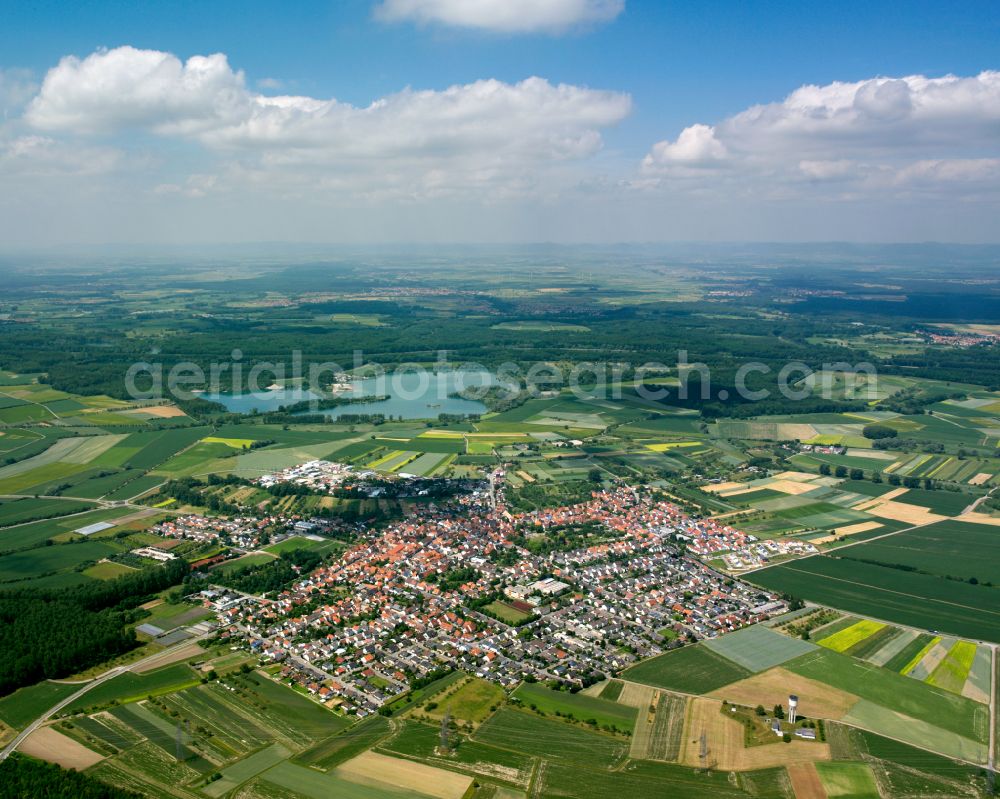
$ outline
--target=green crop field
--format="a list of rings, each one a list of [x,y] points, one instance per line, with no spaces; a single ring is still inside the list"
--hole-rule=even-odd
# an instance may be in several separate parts
[[[915,572],[883,567],[858,560],[825,556],[814,556],[755,572],[747,578],[764,587],[846,611],[924,629],[936,629],[969,638],[1000,641],[1000,597],[993,589]],[[869,545],[863,544],[846,551],[857,550]]]
[[[763,671],[814,649],[815,645],[803,640],[782,635],[762,625],[754,625],[749,627],[705,641],[702,645],[729,660],[753,672]]]
[[[157,695],[172,692],[198,683],[199,679],[193,670],[183,663],[179,663],[139,675],[131,672],[124,673],[105,682],[89,691],[77,699],[66,708],[64,713],[72,713],[107,706],[115,703],[122,704],[144,699],[149,695]]]
[[[486,606],[486,609],[495,614],[509,624],[515,624],[533,615],[517,609],[503,601],[497,600]]]
[[[852,799],[880,799],[880,795],[872,770],[867,764],[861,763],[837,762],[816,762],[816,769],[823,787],[828,797],[848,797]]]
[[[867,699],[863,699],[853,705],[843,721],[917,746],[922,746],[951,757],[979,763],[985,763],[987,746],[984,742],[975,740],[928,721],[905,716]]]
[[[266,771],[249,788],[257,796],[303,799],[329,799],[334,796],[338,799],[403,799],[417,795],[410,792],[378,786],[353,782],[340,778],[333,774],[324,774],[296,764],[286,761]]]
[[[622,675],[625,679],[675,691],[698,694],[706,693],[751,675],[751,671],[699,644],[678,649],[639,663],[626,670]]]
[[[61,540],[68,533],[99,522],[109,521],[136,511],[126,508],[111,508],[109,509],[98,509],[70,516],[26,523],[0,531],[0,551],[8,552],[39,547],[47,540],[59,536]]]
[[[85,502],[47,498],[24,498],[13,500],[0,500],[0,527],[22,524],[30,521],[54,518],[76,513],[92,508],[94,504]]]
[[[221,778],[208,785],[204,792],[213,797],[218,797],[253,777],[285,760],[290,754],[289,750],[280,744],[275,743],[219,771]]]
[[[922,633],[912,640],[902,649],[885,663],[884,667],[891,671],[899,673],[905,673],[905,669],[926,650],[935,639],[935,637],[927,633]]]
[[[634,762],[621,771],[613,772],[599,770],[589,763],[581,767],[560,762],[549,762],[544,769],[540,796],[553,799],[565,797],[569,799],[606,799],[613,796],[634,797],[668,797],[672,799],[728,799],[753,796],[774,799],[787,796],[787,776],[783,768],[729,774],[719,771],[700,773],[693,769],[664,763]]]
[[[624,687],[624,683],[620,680],[614,679],[610,679],[604,686],[599,695],[602,699],[606,699],[612,701],[617,701]]]
[[[841,553],[843,557],[914,569],[931,574],[962,579],[977,578],[979,582],[1000,582],[1000,527],[949,520],[916,529],[905,531],[884,539],[850,548]]]
[[[70,696],[83,686],[76,684],[42,681],[32,686],[20,689],[0,699],[0,721],[16,729],[21,729],[57,703]]]
[[[545,714],[560,714],[565,717],[585,722],[592,720],[601,728],[609,727],[624,731],[631,732],[635,724],[637,715],[636,709],[606,699],[560,691],[554,691],[538,684],[524,683],[512,694],[524,705]]]
[[[111,500],[126,500],[140,495],[162,484],[166,478],[154,475],[143,475],[132,480],[107,494],[105,498]]]
[[[988,708],[982,704],[853,658],[823,649],[819,649],[787,663],[785,667],[793,672],[857,695],[886,710],[893,711],[981,743],[988,740]]]
[[[28,579],[71,569],[85,562],[96,561],[118,551],[115,546],[100,541],[90,540],[55,546],[43,547],[11,553],[0,557],[0,583],[16,581],[20,583]]]
[[[482,725],[473,736],[474,740],[501,748],[512,749],[534,755],[543,746],[547,758],[595,766],[609,766],[621,760],[626,754],[628,744],[621,739],[589,730],[581,726],[542,718],[529,713],[506,708],[502,708]]]
[[[297,755],[295,761],[304,765],[325,770],[331,769],[362,752],[372,747],[389,734],[390,730],[389,720],[379,714],[367,718],[338,734],[320,741]]]

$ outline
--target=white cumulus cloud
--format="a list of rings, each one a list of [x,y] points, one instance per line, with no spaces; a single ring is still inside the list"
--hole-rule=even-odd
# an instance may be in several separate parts
[[[659,165],[677,164],[696,165],[705,165],[724,160],[727,154],[725,146],[716,138],[714,127],[702,124],[695,124],[683,130],[676,141],[663,141],[656,143],[644,161],[645,168],[654,168]]]
[[[481,80],[440,90],[405,90],[379,99],[362,108],[332,99],[258,93],[249,89],[242,73],[232,69],[224,55],[195,56],[184,62],[169,53],[124,47],[97,52],[83,59],[68,56],[49,72],[25,113],[28,124],[47,132],[110,134],[136,129],[197,142],[217,152],[255,161],[241,164],[241,170],[321,168],[337,173],[338,185],[395,184],[397,192],[457,190],[463,186],[484,189],[493,184],[529,186],[541,168],[595,154],[602,146],[601,131],[628,116],[632,104],[627,94],[563,84],[555,85],[535,76],[516,83]],[[310,172],[309,177],[318,180],[326,176]]]
[[[827,183],[841,190],[850,183],[852,191],[892,191],[918,182],[924,189],[937,184],[944,191],[955,191],[968,184],[980,186],[996,181],[995,159],[1000,153],[1000,72],[986,71],[971,77],[949,76],[934,78],[921,75],[802,86],[779,102],[756,105],[712,125],[696,124],[684,129],[676,139],[655,143],[641,164],[645,179],[656,178],[663,185],[738,186],[749,192],[786,192],[791,185],[803,187]]]
[[[501,33],[560,33],[578,26],[612,21],[624,10],[625,0],[383,0],[375,9],[376,18],[388,22],[410,21],[424,24],[436,23],[454,27],[469,28]]]

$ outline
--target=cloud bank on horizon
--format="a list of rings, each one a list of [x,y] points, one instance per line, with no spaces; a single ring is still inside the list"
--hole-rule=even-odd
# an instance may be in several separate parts
[[[656,142],[642,162],[643,173],[661,183],[712,185],[740,184],[775,192],[789,192],[799,184],[827,183],[852,192],[932,191],[953,192],[958,184],[967,198],[996,193],[1000,176],[997,133],[1000,128],[1000,72],[990,71],[971,77],[930,78],[917,74],[896,79],[881,77],[856,82],[800,87],[780,102],[754,106],[713,125],[698,123],[685,128],[675,139]]]
[[[943,213],[990,216],[1000,200],[1000,74],[878,77],[793,87],[783,99],[753,105],[721,119],[691,119],[684,128],[649,137],[634,151],[607,143],[634,115],[638,104],[626,86],[595,87],[529,75],[513,82],[486,77],[431,90],[406,86],[364,104],[282,92],[279,80],[251,80],[222,53],[188,56],[126,45],[62,58],[39,78],[22,69],[0,69],[0,235],[112,240],[120,219],[142,233],[169,225],[176,237],[232,239],[246,229],[260,237],[332,240],[357,234],[368,238],[480,240],[660,240],[674,238],[780,238],[788,219],[811,219],[811,237],[846,237],[827,217],[864,220],[869,238],[879,234],[871,219],[885,208],[905,209],[915,230]],[[625,0],[380,0],[371,12],[380,23],[430,24],[509,35],[558,35],[614,21],[625,9]],[[45,214],[54,224],[41,236],[23,221]]]
[[[609,22],[621,14],[626,6],[624,0],[468,0],[383,0],[374,9],[375,18],[384,22],[414,22],[422,24],[435,23],[458,28],[466,28],[505,34],[539,33],[560,34],[581,26]]]

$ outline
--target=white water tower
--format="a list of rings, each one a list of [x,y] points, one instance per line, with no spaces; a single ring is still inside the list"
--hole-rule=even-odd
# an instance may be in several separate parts
[[[788,702],[788,708],[787,719],[790,724],[796,723],[798,697],[795,695],[789,695]]]

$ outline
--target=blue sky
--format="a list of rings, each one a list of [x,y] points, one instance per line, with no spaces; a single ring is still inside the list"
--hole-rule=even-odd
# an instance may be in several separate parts
[[[163,239],[162,214],[174,221],[169,239],[230,240],[271,219],[265,231],[273,238],[338,239],[349,231],[404,240],[424,231],[434,238],[487,240],[586,239],[595,229],[580,218],[609,219],[596,195],[603,194],[622,220],[599,231],[601,239],[720,238],[805,238],[909,239],[936,219],[935,236],[963,240],[995,239],[982,209],[958,219],[947,209],[957,204],[996,207],[999,112],[993,80],[977,77],[1000,69],[1000,10],[996,2],[929,3],[657,2],[638,0],[548,0],[568,22],[512,32],[484,10],[472,24],[455,23],[445,7],[499,0],[381,0],[396,11],[380,13],[378,2],[79,2],[4,3],[0,28],[0,97],[7,123],[0,131],[0,167],[17,161],[16,178],[39,190],[38,206],[0,194],[0,209],[19,218],[9,229],[30,244],[38,237],[25,217],[58,212],[50,191],[82,192],[76,208],[64,207],[57,239]],[[57,93],[44,80],[66,55],[82,58],[124,46],[177,58],[224,53],[229,72],[243,72],[247,96],[287,94],[362,108],[410,88],[438,92],[491,79],[513,90],[498,108],[483,108],[482,127],[503,127],[506,103],[522,103],[521,80],[534,76],[580,90],[563,104],[547,90],[531,93],[522,126],[512,126],[508,137],[531,145],[498,155],[496,142],[439,130],[443,110],[434,99],[352,133],[341,120],[328,152],[322,152],[324,131],[311,129],[310,158],[294,135],[262,145],[189,120],[174,125],[148,106],[133,114],[122,109],[134,88],[118,92],[118,100],[80,94],[83,70],[75,71]],[[759,104],[779,104],[802,86],[856,85],[856,92],[875,92],[875,79],[950,76],[979,82],[952,86],[895,86],[912,96],[913,125],[886,116],[891,86],[882,92],[878,110],[849,130],[810,131],[781,147],[796,158],[780,165],[764,141],[788,126],[763,129],[728,120]],[[416,115],[431,128],[403,144],[387,134],[385,146],[337,158],[357,139],[407,124]],[[968,98],[971,85],[980,111],[969,108],[943,123],[938,110],[919,117],[923,96],[950,110],[956,97]],[[324,187],[305,199],[290,173],[296,169],[324,175]],[[101,215],[92,209],[97,183],[124,204]],[[87,187],[74,186],[71,152],[88,154]],[[817,101],[821,115],[844,116],[837,89]],[[965,142],[936,133],[970,125],[980,131]],[[677,219],[694,204],[714,225]],[[26,154],[44,150],[46,169],[26,167]],[[584,93],[604,90],[628,101],[627,110],[610,98]],[[734,203],[733,188],[754,185],[743,202]],[[271,177],[282,198],[257,191]],[[353,221],[325,228],[318,220],[342,216]],[[886,228],[872,228],[872,210],[883,212]],[[359,178],[364,168],[380,172],[378,181]],[[560,120],[547,130],[537,123],[551,114]],[[398,164],[398,180],[380,177]],[[434,142],[415,155],[416,140]],[[686,147],[673,147],[689,127]],[[797,185],[804,174],[813,194]],[[255,222],[240,228],[239,215]]]

